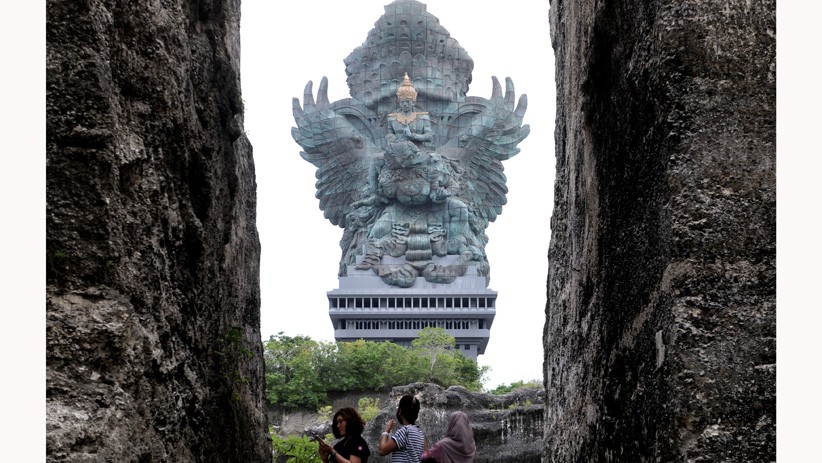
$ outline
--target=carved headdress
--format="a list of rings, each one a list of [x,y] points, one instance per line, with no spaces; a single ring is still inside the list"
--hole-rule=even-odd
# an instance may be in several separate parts
[[[426,105],[431,101],[460,101],[467,95],[474,63],[470,56],[439,22],[439,19],[426,11],[426,5],[415,0],[398,0],[386,6],[384,15],[378,19],[363,44],[352,51],[344,60],[350,94],[374,111],[383,112],[393,106],[397,88],[401,85],[405,71],[412,77],[414,86],[419,93],[420,103]]]
[[[396,94],[399,99],[410,99],[415,102],[417,98],[417,93],[416,89],[412,85],[410,79],[407,73],[405,73],[403,80]]]

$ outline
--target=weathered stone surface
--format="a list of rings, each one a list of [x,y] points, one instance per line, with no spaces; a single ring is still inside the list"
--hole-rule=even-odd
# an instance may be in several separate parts
[[[332,412],[344,407],[356,407],[361,396],[379,400],[380,413],[366,424],[364,436],[372,452],[369,462],[389,462],[391,457],[380,457],[377,450],[380,436],[389,419],[395,418],[398,401],[405,394],[417,395],[421,403],[421,411],[417,423],[423,431],[429,443],[434,443],[445,435],[449,413],[456,410],[464,411],[469,417],[477,445],[477,462],[537,463],[541,461],[542,447],[544,390],[537,388],[520,389],[504,395],[496,395],[472,392],[458,386],[453,386],[446,389],[431,383],[416,383],[403,386],[399,386],[386,393],[348,393],[333,398]],[[276,424],[277,431],[284,436],[304,433],[323,436],[330,433],[330,420],[322,421],[314,410],[295,411],[271,410],[271,421]]]
[[[517,463],[540,463],[542,447],[544,390],[538,389],[522,389],[500,396],[482,393],[473,393],[459,386],[454,386],[444,389],[434,384],[417,383],[393,388],[388,402],[382,407],[379,415],[367,423],[364,435],[370,447],[377,450],[379,437],[389,419],[394,418],[400,397],[407,394],[417,395],[422,407],[417,422],[430,444],[444,437],[449,413],[456,410],[464,411],[469,417],[477,445],[476,463],[506,462]],[[388,457],[380,457],[375,451],[374,462],[388,462]]]
[[[52,0],[47,7],[47,461],[190,462],[271,461],[263,404],[263,366],[259,327],[259,242],[255,224],[256,190],[251,147],[243,132],[239,77],[239,1],[171,2],[109,2],[94,0]]]
[[[558,109],[556,133],[557,175],[551,239],[547,317],[544,335],[546,396],[545,461],[677,461],[769,462],[775,459],[775,2],[725,2],[689,1],[551,2],[551,33],[557,62]]]

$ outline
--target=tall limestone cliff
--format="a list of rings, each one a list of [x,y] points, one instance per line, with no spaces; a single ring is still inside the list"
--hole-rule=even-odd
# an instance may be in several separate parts
[[[243,131],[243,110],[239,82],[239,0],[116,2],[100,0],[49,0],[47,7],[47,461],[190,462],[270,462],[264,407],[263,363],[259,327],[259,242],[256,229],[256,188],[251,146]]]
[[[544,339],[546,396],[545,462],[677,462],[694,461],[762,462],[775,461],[775,2],[679,0],[575,1],[551,0],[550,19],[558,92],[556,138],[557,168]]]

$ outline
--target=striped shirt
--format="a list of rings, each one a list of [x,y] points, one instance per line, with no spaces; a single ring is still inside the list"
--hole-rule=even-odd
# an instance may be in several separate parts
[[[398,429],[391,438],[397,443],[397,449],[391,453],[391,463],[419,463],[423,452],[424,438],[423,434],[419,427],[415,425],[407,425]]]

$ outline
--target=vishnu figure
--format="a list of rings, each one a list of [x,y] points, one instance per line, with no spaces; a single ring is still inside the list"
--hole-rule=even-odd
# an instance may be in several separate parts
[[[390,202],[370,230],[366,255],[357,267],[361,269],[374,268],[380,264],[380,257],[386,254],[397,257],[405,255],[408,263],[402,270],[385,267],[382,276],[393,284],[407,286],[413,283],[413,278],[421,273],[430,281],[452,280],[461,270],[434,267],[431,259],[435,255],[457,254],[461,256],[459,264],[482,257],[468,228],[469,214],[466,204],[457,197],[459,184],[456,163],[430,149],[428,144],[433,138],[428,113],[414,110],[417,94],[406,73],[397,93],[399,111],[391,113],[387,117],[391,131],[386,137],[387,142],[384,157],[372,172],[370,181],[373,191]],[[398,270],[403,276],[394,275]]]
[[[417,91],[411,84],[409,76],[405,73],[403,80],[396,94],[398,98],[398,102],[400,111],[388,114],[388,120],[392,133],[397,140],[409,140],[419,147],[424,146],[432,140],[432,134],[430,118],[427,112],[414,111],[414,107],[417,97]]]

